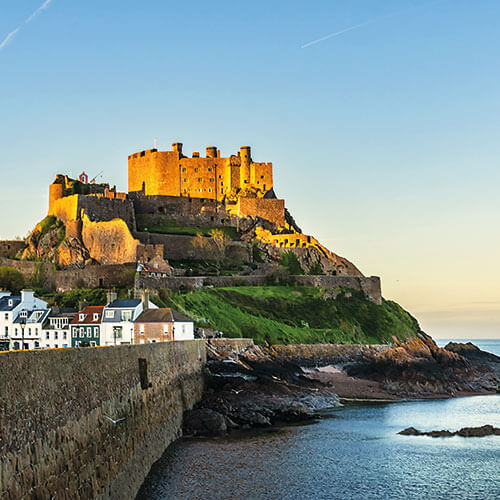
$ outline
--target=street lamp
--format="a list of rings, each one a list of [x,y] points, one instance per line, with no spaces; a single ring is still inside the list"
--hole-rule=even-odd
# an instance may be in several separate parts
[[[24,350],[25,345],[24,340],[24,334],[26,323],[26,319],[25,317],[21,317],[20,322],[22,334],[22,341],[21,350]]]

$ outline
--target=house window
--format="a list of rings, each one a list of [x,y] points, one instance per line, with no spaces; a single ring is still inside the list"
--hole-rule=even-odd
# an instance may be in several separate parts
[[[9,317],[8,313],[5,313],[5,320],[8,320],[9,318]]]
[[[48,332],[46,332],[46,340],[49,340],[50,338],[50,333]]]
[[[163,327],[163,331],[164,335],[168,335],[169,331],[168,333],[168,325],[164,325]]]
[[[132,313],[132,311],[122,311],[121,317],[122,319],[122,321],[131,321]]]
[[[54,333],[54,339],[58,339],[58,333],[56,330]]]
[[[141,324],[139,328],[140,328],[140,334],[143,335],[144,335],[145,328],[144,324]]]
[[[9,331],[9,330],[8,326],[5,326],[5,335],[7,338]]]
[[[67,332],[63,332],[63,339],[65,339],[66,341],[67,337]]]
[[[28,328],[28,335],[31,335],[31,328],[32,327]]]
[[[106,312],[106,318],[113,318],[114,316],[114,311],[110,310],[109,310],[107,311]]]

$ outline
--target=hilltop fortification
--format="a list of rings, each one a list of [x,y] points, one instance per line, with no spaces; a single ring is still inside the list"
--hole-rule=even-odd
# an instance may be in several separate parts
[[[210,260],[213,247],[210,235],[216,228],[232,235],[226,255],[234,262],[255,267],[275,265],[286,251],[294,252],[305,271],[314,269],[324,274],[364,277],[351,262],[330,251],[312,236],[303,234],[286,208],[285,201],[275,195],[272,162],[254,162],[250,146],[244,146],[235,154],[224,157],[215,146],[207,147],[205,157],[194,151],[189,158],[183,152],[183,144],[175,142],[170,151],[159,151],[155,148],[134,153],[128,157],[128,193],[118,192],[116,188],[89,178],[84,171],[77,180],[60,173],[49,187],[49,204],[47,216],[32,232],[22,253],[22,259],[50,260],[59,268],[84,267],[90,264],[123,264],[140,261],[170,274],[172,270],[165,260],[189,262]]]

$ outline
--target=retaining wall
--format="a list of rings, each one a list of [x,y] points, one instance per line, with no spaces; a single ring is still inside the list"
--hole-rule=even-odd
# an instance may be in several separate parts
[[[222,287],[233,286],[265,286],[269,284],[269,277],[260,275],[253,275],[249,276],[221,276],[217,277],[213,276],[203,277],[176,277],[154,278],[140,276],[136,276],[136,288],[143,289],[166,289],[179,290],[185,288],[197,289],[206,286]],[[336,276],[317,276],[302,275],[298,276],[290,276],[287,281],[290,285],[321,287],[326,289],[349,288],[363,292],[367,298],[378,304],[382,304],[382,299],[380,281],[380,277]]]
[[[203,367],[206,361],[205,341],[192,341],[98,348],[48,350],[1,353],[0,402],[0,498],[10,499],[31,498],[82,499],[96,498],[133,499],[154,462],[158,460],[169,444],[180,436],[183,411],[193,406],[201,397],[203,386]]]

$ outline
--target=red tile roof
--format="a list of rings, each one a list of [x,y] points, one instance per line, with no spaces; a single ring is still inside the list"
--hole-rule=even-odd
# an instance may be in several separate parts
[[[103,311],[105,306],[88,306],[78,313],[76,313],[73,320],[69,323],[73,325],[84,324],[100,324],[101,322]],[[80,315],[85,314],[83,320],[80,320]],[[94,314],[98,314],[98,318],[94,320]]]

